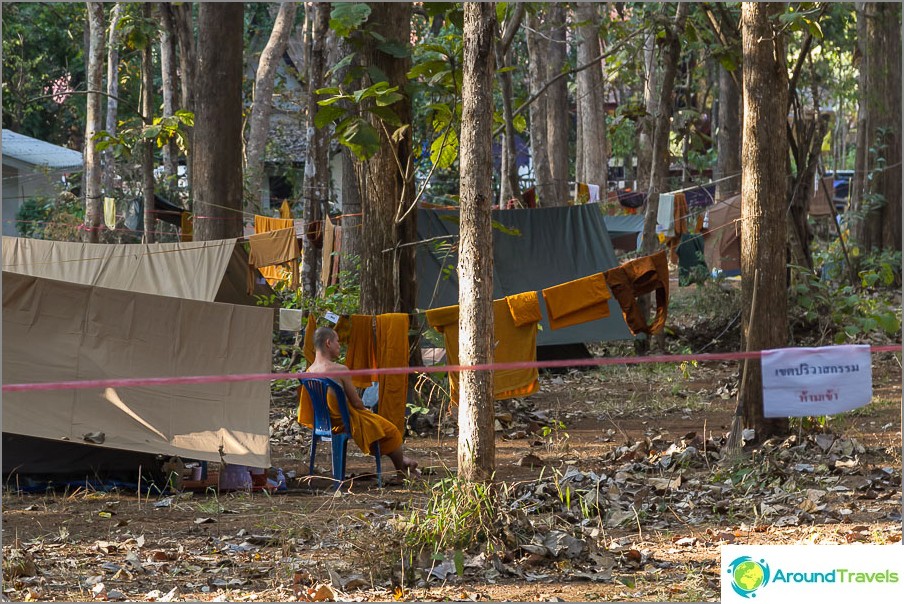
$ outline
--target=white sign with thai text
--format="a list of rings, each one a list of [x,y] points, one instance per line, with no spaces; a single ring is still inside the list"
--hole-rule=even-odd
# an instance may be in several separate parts
[[[872,379],[870,347],[866,345],[844,345],[814,348],[802,348],[767,350],[762,352],[762,361],[764,417],[799,417],[831,415],[861,407],[869,403],[872,397]]]

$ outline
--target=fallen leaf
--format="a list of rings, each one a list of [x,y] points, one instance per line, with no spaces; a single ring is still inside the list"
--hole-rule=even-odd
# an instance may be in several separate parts
[[[194,524],[200,525],[201,524],[205,524],[214,523],[217,521],[213,518],[209,517],[201,517],[194,520]]]

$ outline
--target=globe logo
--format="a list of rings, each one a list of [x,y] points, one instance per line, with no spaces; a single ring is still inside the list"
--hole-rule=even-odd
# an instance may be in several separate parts
[[[751,598],[756,597],[755,591],[767,585],[770,579],[770,570],[768,565],[764,560],[756,561],[748,556],[742,556],[737,558],[730,563],[727,571],[731,578],[733,590],[739,595],[745,598]]]

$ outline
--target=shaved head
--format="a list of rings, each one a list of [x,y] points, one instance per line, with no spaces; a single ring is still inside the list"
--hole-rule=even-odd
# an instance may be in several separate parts
[[[339,339],[337,334],[331,327],[319,327],[314,333],[314,338],[313,340],[315,349],[323,350],[326,344],[334,339]]]

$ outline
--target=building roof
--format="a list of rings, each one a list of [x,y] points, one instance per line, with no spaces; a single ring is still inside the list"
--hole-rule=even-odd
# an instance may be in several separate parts
[[[82,167],[83,161],[82,153],[44,141],[13,132],[7,129],[2,129],[2,154],[4,158],[8,157],[28,164],[38,166],[42,165],[52,169],[78,169]]]

